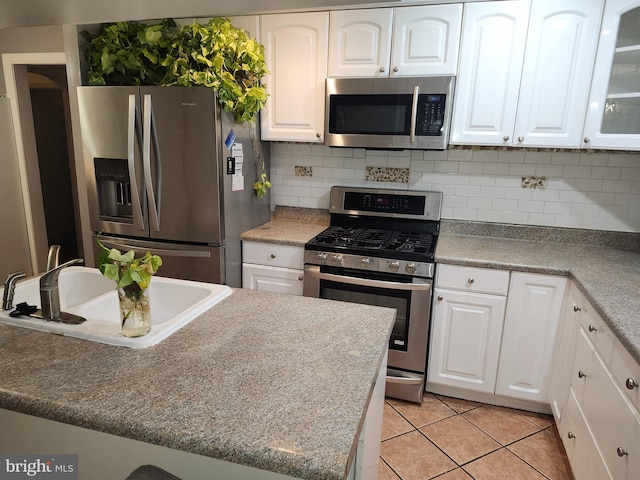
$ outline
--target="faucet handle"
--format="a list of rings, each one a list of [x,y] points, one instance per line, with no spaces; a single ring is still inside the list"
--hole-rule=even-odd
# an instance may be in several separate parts
[[[2,308],[4,310],[9,310],[13,308],[13,299],[15,291],[15,286],[18,280],[27,276],[24,272],[17,272],[15,273],[9,274],[5,282],[4,288]]]
[[[58,287],[57,286],[58,276],[61,270],[69,266],[80,264],[84,264],[84,259],[80,258],[76,258],[68,261],[55,267],[47,272],[41,276],[40,281],[40,287],[43,288],[54,286]]]

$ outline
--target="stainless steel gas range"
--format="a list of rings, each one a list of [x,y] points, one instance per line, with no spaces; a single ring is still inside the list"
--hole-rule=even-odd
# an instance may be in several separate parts
[[[330,197],[331,225],[305,245],[305,268],[304,296],[390,307],[397,309],[397,317],[390,340],[386,386],[387,396],[421,403],[424,390],[433,278],[435,269],[434,254],[439,233],[442,193],[417,191],[340,187],[332,187]]]

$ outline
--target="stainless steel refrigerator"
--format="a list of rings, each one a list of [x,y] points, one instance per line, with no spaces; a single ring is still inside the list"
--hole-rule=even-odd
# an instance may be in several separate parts
[[[269,221],[269,195],[258,200],[251,186],[256,179],[256,161],[264,162],[266,171],[269,167],[268,151],[260,140],[259,122],[237,124],[230,115],[221,111],[213,91],[204,87],[105,87],[78,87],[80,115],[91,224],[94,237],[100,231],[103,244],[125,251],[132,249],[142,253],[148,250],[164,258],[159,275],[241,287],[241,252],[240,233]],[[94,251],[98,254],[98,246],[94,241]]]

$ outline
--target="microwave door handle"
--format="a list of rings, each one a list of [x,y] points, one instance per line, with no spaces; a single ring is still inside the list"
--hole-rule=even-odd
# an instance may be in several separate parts
[[[420,284],[386,281],[352,277],[320,272],[317,267],[305,268],[304,274],[323,280],[329,280],[338,283],[388,289],[411,291],[429,291],[432,287],[431,283]]]
[[[147,94],[144,97],[143,139],[143,165],[145,181],[149,203],[149,216],[151,228],[158,233],[159,229],[159,223],[156,200],[154,190],[151,167],[151,143],[152,139],[151,128],[153,112],[152,111],[152,102],[151,95]]]
[[[136,132],[136,94],[129,95],[128,116],[128,134],[127,157],[131,195],[132,212],[134,219],[134,225],[138,225],[140,230],[145,230],[139,191],[139,185],[137,179],[135,164]]]
[[[410,127],[410,143],[414,143],[416,140],[416,135],[415,135],[417,116],[418,105],[419,93],[420,88],[417,84],[414,88],[412,102],[411,118]]]

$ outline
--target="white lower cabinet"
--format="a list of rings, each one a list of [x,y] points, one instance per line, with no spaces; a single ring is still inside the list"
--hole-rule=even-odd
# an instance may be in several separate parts
[[[574,311],[574,315],[565,316],[564,321],[572,319],[570,327],[565,323],[557,347],[556,362],[569,360],[571,367],[570,375],[566,376],[566,367],[559,365],[560,371],[555,373],[552,399],[552,407],[574,476],[576,480],[608,479],[627,480],[639,478],[640,466],[640,419],[637,381],[640,374],[640,366],[633,358],[574,284],[571,284],[564,309]],[[561,357],[560,352],[569,354],[570,358]]]
[[[554,353],[556,334],[562,309],[567,281],[565,277],[513,272],[511,277],[507,308],[500,352],[501,361],[499,366],[495,392],[496,394],[544,403],[548,403],[550,387],[551,370]]]
[[[247,289],[298,295],[303,295],[303,273],[304,251],[303,247],[252,242],[243,242],[242,288]]]
[[[439,265],[437,272],[428,368],[427,388],[440,385],[543,404],[547,404],[549,399],[550,373],[554,352],[556,333],[565,292],[566,278],[554,276],[446,265]]]
[[[506,300],[504,296],[470,293],[446,289],[435,288],[436,301],[433,312],[430,355],[428,374],[428,382],[482,392],[493,393],[495,385]]]

